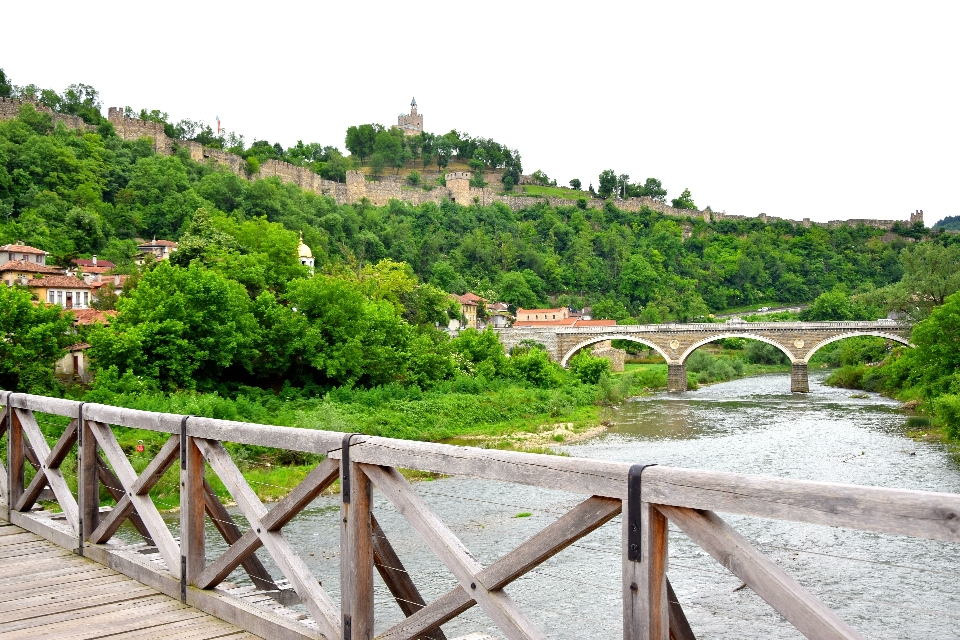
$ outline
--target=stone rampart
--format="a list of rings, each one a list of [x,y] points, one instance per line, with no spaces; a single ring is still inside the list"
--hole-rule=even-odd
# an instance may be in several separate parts
[[[407,187],[401,177],[393,176],[370,182],[360,170],[347,172],[346,185],[324,179],[307,168],[271,159],[262,163],[256,178],[274,177],[312,192],[333,197],[338,204],[355,203],[365,199],[378,206],[386,205],[393,198],[415,205],[449,199],[465,205],[502,203],[515,211],[543,202],[555,207],[576,205],[576,201],[557,197],[533,197],[502,194],[501,174],[493,173],[483,176],[490,184],[484,189],[469,187],[471,172],[461,171],[445,173],[447,187],[437,187],[429,191]],[[156,152],[169,155],[178,147],[189,149],[191,158],[199,162],[213,162],[246,179],[246,162],[241,156],[218,149],[205,147],[194,141],[173,140],[166,135],[162,124],[126,117],[122,109],[112,106],[108,111],[108,119],[123,140],[151,139]],[[701,211],[678,209],[648,197],[616,199],[612,202],[622,210],[637,212],[645,207],[666,216],[685,219],[693,217],[709,221],[731,220],[739,221],[756,219],[768,223],[784,220],[792,224],[829,227],[862,224],[873,228],[889,230],[896,224],[904,221],[866,219],[837,220],[824,223],[812,222],[806,217],[801,223],[762,213],[755,218],[712,211],[708,208]],[[57,113],[32,101],[0,98],[0,120],[16,117],[22,104],[31,103],[37,110],[50,114],[56,123],[61,122],[69,128],[92,130],[96,129],[75,116]],[[440,173],[424,169],[420,174],[423,184],[434,184]],[[591,198],[585,192],[584,197],[588,209],[603,208],[607,201]],[[909,222],[922,221],[922,210],[910,214]]]
[[[52,117],[54,126],[62,122],[67,129],[80,129],[92,131],[97,128],[84,122],[80,117],[68,114],[58,113],[46,106],[38,103],[30,98],[20,99],[4,98],[0,97],[0,119],[10,119],[16,117],[19,113],[21,107],[25,104],[30,104],[39,112],[46,113]]]

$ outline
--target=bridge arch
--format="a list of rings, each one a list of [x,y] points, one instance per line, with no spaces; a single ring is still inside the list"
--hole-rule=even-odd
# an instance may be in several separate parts
[[[771,339],[762,336],[737,332],[738,333],[719,333],[703,339],[693,344],[684,351],[679,358],[680,364],[684,364],[688,358],[694,351],[700,347],[720,339],[729,338],[736,338],[756,340],[774,346],[786,354],[792,363],[801,362],[786,346]]]
[[[831,343],[848,338],[859,337],[866,337],[870,336],[883,338],[894,341],[909,347],[913,346],[908,340],[898,335],[879,331],[855,331],[842,334],[828,338],[814,345],[806,355],[804,359],[797,361],[804,364],[808,363],[811,357],[821,348]]]
[[[620,340],[636,342],[652,348],[668,362],[672,360],[663,349],[652,341],[626,334],[617,334],[615,335],[605,335],[592,337],[579,343],[564,354],[560,362],[561,366],[566,367],[571,357],[584,348],[596,343],[609,340]]]

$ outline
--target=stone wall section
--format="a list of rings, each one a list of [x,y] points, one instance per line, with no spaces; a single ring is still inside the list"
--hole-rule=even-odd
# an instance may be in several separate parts
[[[498,173],[491,173],[484,178],[491,184],[482,189],[469,187],[471,172],[449,172],[445,174],[446,186],[428,190],[406,187],[399,176],[390,176],[377,181],[370,181],[359,171],[348,172],[345,185],[324,179],[307,168],[269,159],[260,166],[259,173],[251,178],[275,177],[284,182],[295,184],[308,191],[333,197],[339,205],[359,202],[365,198],[377,206],[385,205],[393,198],[415,205],[449,199],[464,205],[502,203],[516,211],[543,201],[552,207],[575,206],[577,201],[556,197],[530,197],[500,194],[503,186]],[[199,162],[213,162],[247,179],[245,160],[239,156],[222,150],[204,147],[197,142],[174,140],[165,135],[162,124],[124,116],[123,109],[111,106],[108,110],[108,119],[123,140],[135,140],[145,137],[151,139],[156,152],[169,155],[177,148],[187,147],[193,159]],[[812,223],[808,217],[798,222],[762,213],[755,218],[712,211],[708,208],[701,211],[676,209],[663,202],[646,197],[621,199],[616,197],[612,202],[622,210],[637,212],[646,207],[667,216],[681,219],[698,218],[708,221],[757,219],[767,223],[784,220],[792,224],[832,227],[861,224],[875,228],[888,230],[901,221],[865,219],[837,220],[824,223]],[[96,130],[76,116],[57,113],[32,101],[0,98],[0,120],[16,117],[22,104],[31,103],[37,110],[50,114],[56,123],[62,122],[69,128]],[[587,209],[603,208],[608,201],[590,198],[584,193]],[[439,172],[421,171],[422,183],[435,184]],[[923,220],[922,210],[910,214],[910,223]]]

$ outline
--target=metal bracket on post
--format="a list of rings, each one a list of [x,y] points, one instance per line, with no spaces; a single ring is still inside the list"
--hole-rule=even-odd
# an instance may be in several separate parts
[[[628,532],[628,560],[635,562],[640,562],[642,558],[641,540],[642,536],[641,526],[642,522],[642,499],[641,495],[642,485],[642,473],[647,468],[656,464],[635,464],[630,467],[628,474],[628,495],[627,504]]]
[[[180,428],[180,443],[181,493],[181,501],[186,489],[184,476],[185,476],[187,465],[187,443],[186,428],[188,419],[193,415],[188,415],[182,417]],[[186,603],[187,577],[187,558],[183,551],[184,549],[185,539],[181,532],[180,546],[181,550],[180,565],[180,599],[182,603]],[[181,518],[183,513],[183,508],[181,505]]]
[[[342,442],[341,455],[341,469],[342,473],[341,492],[342,503],[350,504],[350,462],[349,455],[351,443],[351,439],[356,436],[363,435],[356,433],[345,435]]]
[[[82,557],[84,554],[84,530],[83,511],[86,500],[90,499],[85,494],[84,487],[84,479],[82,478],[83,468],[83,435],[84,427],[83,408],[86,402],[80,402],[78,408],[77,442],[78,478],[78,545],[77,554]]]

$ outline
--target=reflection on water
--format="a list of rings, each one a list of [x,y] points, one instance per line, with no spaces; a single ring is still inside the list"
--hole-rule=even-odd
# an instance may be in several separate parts
[[[719,384],[683,394],[662,394],[626,403],[616,411],[614,428],[591,441],[560,447],[570,455],[628,462],[643,462],[818,480],[960,493],[960,470],[941,445],[915,442],[902,435],[904,416],[893,401],[871,394],[866,398],[851,398],[851,391],[821,386],[822,375],[813,373],[810,394],[789,393],[789,375],[770,375]],[[873,638],[960,638],[960,554],[955,544],[786,522],[727,516],[727,521],[865,636]],[[508,587],[507,591],[526,614],[552,638],[620,638],[620,525],[618,517]],[[583,496],[465,478],[450,478],[417,484],[417,490],[481,563],[490,564],[578,503]],[[669,575],[698,638],[797,638],[802,637],[774,611],[680,532],[671,530]],[[331,595],[338,601],[339,551],[338,509],[335,497],[324,497],[283,530]],[[428,602],[455,586],[455,580],[384,498],[375,492],[375,514]],[[483,630],[502,636],[476,607],[443,627],[449,637]],[[400,611],[378,579],[376,595],[378,632],[402,618]],[[210,557],[223,548],[212,528],[208,535]],[[281,575],[262,549],[258,554],[274,575]],[[230,579],[245,584],[246,576],[237,571]]]

